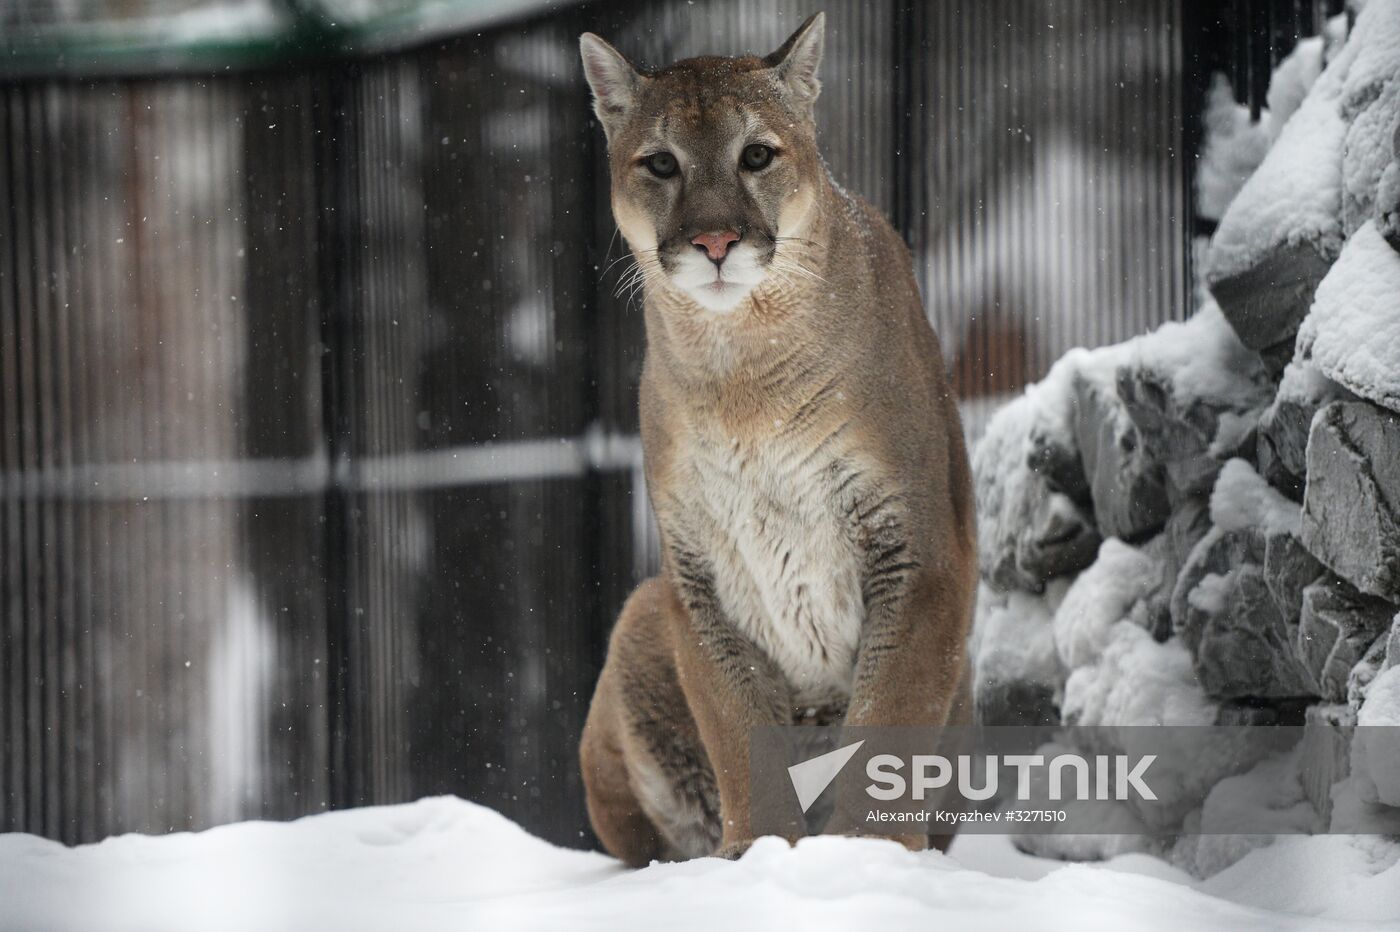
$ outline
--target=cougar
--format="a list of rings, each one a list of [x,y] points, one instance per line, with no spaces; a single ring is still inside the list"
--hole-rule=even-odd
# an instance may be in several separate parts
[[[605,849],[628,864],[711,855],[736,857],[751,845],[749,740],[754,727],[819,720],[855,725],[940,725],[968,720],[966,642],[977,580],[973,500],[963,434],[937,337],[925,317],[905,242],[873,207],[837,186],[818,152],[814,112],[825,21],[819,12],[767,57],[699,57],[643,72],[596,34],[582,34],[580,55],[607,143],[613,216],[631,251],[643,297],[647,350],[639,393],[646,483],[662,542],[661,572],[636,588],[619,614],[583,733],[580,754],[591,824]],[[823,831],[848,834],[859,827],[833,817]],[[895,835],[907,848],[927,847],[926,835]]]

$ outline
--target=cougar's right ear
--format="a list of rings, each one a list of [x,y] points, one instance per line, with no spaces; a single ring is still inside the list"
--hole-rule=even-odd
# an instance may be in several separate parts
[[[801,24],[782,46],[764,58],[764,64],[771,69],[792,100],[810,114],[821,87],[818,73],[824,46],[824,12],[818,12]]]
[[[594,96],[594,111],[610,140],[623,123],[637,96],[644,78],[621,53],[597,35],[585,32],[580,37],[580,49],[585,75]]]

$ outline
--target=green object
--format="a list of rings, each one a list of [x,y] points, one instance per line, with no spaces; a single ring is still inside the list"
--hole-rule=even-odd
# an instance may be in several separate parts
[[[208,73],[291,65],[396,50],[569,5],[571,0],[296,0],[140,0],[118,4],[112,0],[89,0],[78,13],[64,12],[54,0],[0,0],[0,79],[113,76],[170,73]]]

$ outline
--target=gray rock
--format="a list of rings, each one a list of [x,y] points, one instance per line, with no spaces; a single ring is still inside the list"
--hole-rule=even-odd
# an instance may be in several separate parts
[[[1216,726],[1251,726],[1255,725],[1298,726],[1304,723],[1307,704],[1304,700],[1287,700],[1271,702],[1228,700],[1220,704],[1215,722]]]
[[[1010,681],[980,684],[975,697],[976,721],[982,725],[997,726],[1019,726],[1058,725],[1061,720],[1053,689],[1047,685],[1023,681]]]
[[[1066,445],[1053,433],[1034,427],[1030,434],[1030,449],[1026,460],[1030,469],[1042,478],[1050,490],[1060,492],[1079,504],[1091,507],[1091,493],[1079,451]]]
[[[1308,475],[1302,518],[1303,544],[1328,567],[1366,593],[1400,603],[1400,496],[1400,416],[1371,404],[1358,402],[1333,402],[1321,410],[1313,422],[1307,453]]]
[[[1295,340],[1290,337],[1276,344],[1259,350],[1258,354],[1266,370],[1272,378],[1277,378],[1284,370],[1295,354]]]
[[[1228,532],[1212,527],[1189,552],[1175,583],[1171,599],[1171,612],[1175,631],[1182,635],[1185,629],[1189,595],[1207,575],[1223,576],[1242,563],[1251,563],[1261,567],[1267,552],[1263,533],[1248,530]]]
[[[1070,393],[1067,385],[1052,392],[1041,385],[1005,406],[993,418],[972,456],[978,528],[978,553],[982,576],[994,589],[1042,592],[1045,582],[1056,575],[1074,572],[1092,563],[1100,540],[1090,512],[1089,500],[1070,426]],[[1073,473],[1080,472],[1081,502],[1055,489],[1060,485],[1074,487]],[[1060,428],[1056,430],[1045,426],[1047,418]]]
[[[1133,542],[1140,540],[1162,527],[1170,511],[1161,463],[1153,459],[1143,446],[1139,432],[1127,414],[1115,388],[1081,375],[1075,379],[1075,429],[1085,474],[1090,488],[1095,519],[1101,535]]]
[[[1225,316],[1243,343],[1252,350],[1260,351],[1292,339],[1310,307],[1316,287],[1331,266],[1334,256],[1325,256],[1313,243],[1304,240],[1291,244],[1281,242],[1245,271],[1211,282],[1209,288]]]
[[[1228,602],[1223,609],[1193,610],[1188,617],[1188,632],[1198,632],[1194,667],[1203,687],[1212,696],[1290,697],[1311,693],[1287,647],[1288,623],[1269,598],[1261,570],[1255,564],[1243,564],[1228,576],[1230,587]]]
[[[1173,583],[1195,547],[1211,529],[1209,506],[1208,500],[1204,498],[1195,498],[1182,502],[1169,518],[1164,528],[1165,543],[1164,566]]]
[[[1144,367],[1124,366],[1118,372],[1118,394],[1135,427],[1146,459],[1163,464],[1165,485],[1180,497],[1209,492],[1223,462],[1210,454],[1209,449],[1219,429],[1220,417],[1226,409],[1197,399],[1184,408],[1177,404],[1171,386],[1171,374]]]
[[[1305,486],[1307,442],[1312,418],[1318,408],[1306,400],[1294,398],[1280,400],[1265,412],[1259,423],[1256,438],[1256,459],[1260,473],[1269,483],[1295,501],[1301,501]]]
[[[1313,417],[1320,408],[1335,400],[1356,400],[1349,391],[1318,373],[1311,365],[1304,362],[1294,362],[1286,368],[1273,403],[1263,412],[1258,425],[1255,458],[1259,466],[1259,473],[1272,485],[1296,501],[1302,501],[1307,467],[1307,445]]]
[[[1335,705],[1311,705],[1306,711],[1302,747],[1300,776],[1305,796],[1322,816],[1325,823],[1330,820],[1332,805],[1331,792],[1333,785],[1347,778],[1350,772],[1351,729],[1356,725],[1356,713],[1343,704]]]
[[[1395,606],[1382,600],[1364,595],[1339,578],[1328,576],[1314,582],[1304,589],[1295,645],[1296,653],[1315,692],[1328,701],[1341,702],[1348,698],[1348,679],[1353,669],[1390,624],[1395,614]]]
[[[1165,482],[1172,505],[1192,496],[1210,492],[1223,463],[1247,441],[1253,453],[1252,426],[1275,393],[1273,381],[1258,355],[1240,344],[1221,315],[1212,309],[1202,313],[1171,334],[1177,340],[1188,337],[1210,342],[1208,350],[1204,347],[1192,358],[1159,339],[1168,335],[1167,328],[1142,339],[1131,359],[1117,368],[1116,393],[1137,430],[1147,460],[1162,464]]]
[[[1300,618],[1304,589],[1326,573],[1326,568],[1312,556],[1295,536],[1283,531],[1265,532],[1264,576],[1269,592],[1289,626],[1295,626]]]
[[[1283,468],[1276,454],[1261,437],[1254,460],[1258,472],[1272,486],[1294,502],[1301,502],[1305,491],[1305,478]]]
[[[1160,642],[1165,641],[1172,633],[1171,601],[1177,580],[1193,548],[1209,531],[1211,526],[1207,501],[1201,498],[1189,498],[1179,504],[1169,517],[1163,531],[1142,547],[1161,568],[1162,573],[1159,585],[1141,604],[1141,616],[1130,616],[1140,623]]]
[[[1077,504],[1061,493],[1050,493],[1035,501],[1024,532],[1017,537],[1016,556],[1017,575],[1040,582],[1083,569],[1093,563],[1102,540],[1089,515]]]
[[[1193,657],[1193,667],[1203,688],[1211,697],[1280,699],[1316,694],[1294,653],[1294,630],[1270,592],[1265,577],[1266,541],[1263,532],[1251,529],[1225,532],[1215,528],[1195,547],[1182,570],[1172,596],[1172,623]]]
[[[1101,539],[1089,514],[1065,495],[1051,491],[1035,476],[1004,493],[1015,498],[1008,502],[1001,521],[993,523],[983,518],[983,526],[979,534],[982,575],[991,586],[1001,592],[1016,589],[1039,593],[1049,579],[1084,569],[1094,561]]]

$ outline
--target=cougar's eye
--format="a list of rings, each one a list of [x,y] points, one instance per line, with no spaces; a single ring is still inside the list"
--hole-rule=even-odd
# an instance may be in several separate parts
[[[744,149],[741,158],[741,163],[744,168],[750,171],[759,171],[767,167],[771,162],[775,153],[773,148],[760,144],[751,144]]]
[[[661,151],[646,157],[644,163],[651,173],[659,178],[668,178],[676,174],[679,166],[675,157],[671,152]]]

